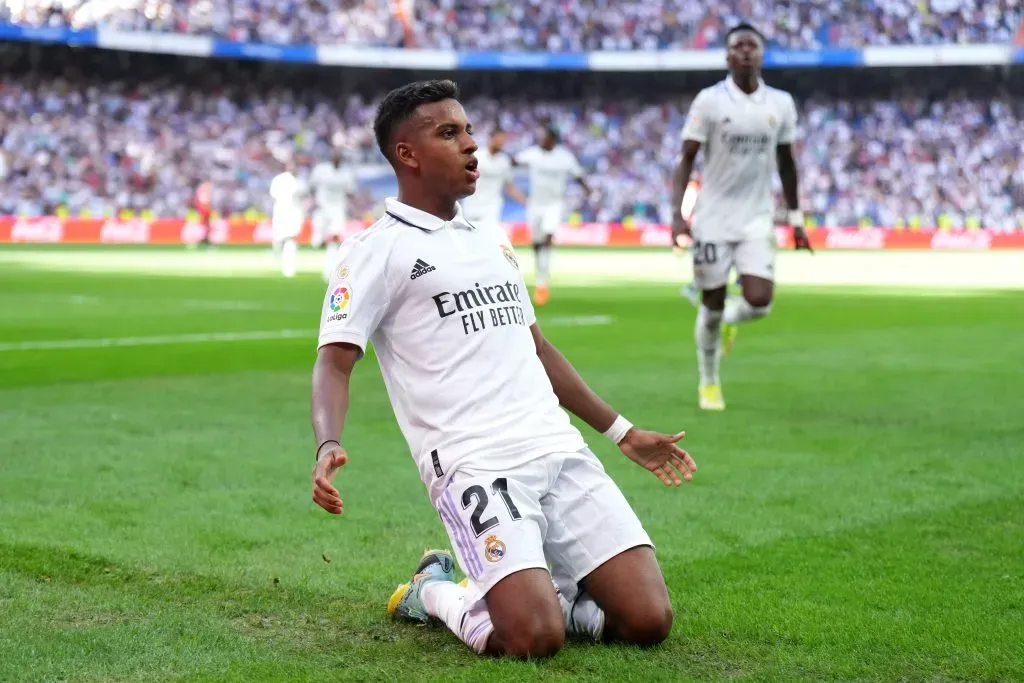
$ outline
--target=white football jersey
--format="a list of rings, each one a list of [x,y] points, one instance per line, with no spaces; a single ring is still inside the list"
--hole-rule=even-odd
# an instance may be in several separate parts
[[[273,178],[270,187],[270,194],[275,203],[280,204],[283,208],[300,206],[304,191],[301,181],[293,174],[287,171],[277,175]]]
[[[499,222],[504,202],[504,187],[512,178],[512,163],[509,155],[503,152],[492,154],[487,148],[480,148],[476,154],[480,176],[477,181],[475,193],[462,201],[466,216],[470,221]]]
[[[270,194],[274,201],[273,212],[275,219],[282,220],[291,220],[303,214],[303,207],[302,203],[306,192],[305,188],[301,181],[292,173],[286,171],[279,174],[273,178],[270,187]]]
[[[543,455],[584,449],[584,440],[561,407],[537,353],[530,327],[537,319],[507,234],[493,227],[470,225],[460,209],[450,222],[388,198],[386,215],[371,227],[343,241],[323,306],[318,346],[345,341],[364,350],[372,340],[395,415],[433,501],[442,493],[451,473],[464,461],[485,469],[506,470]]]
[[[700,192],[694,208],[692,227],[695,240],[723,241],[759,238],[772,233],[774,212],[773,181],[777,171],[776,146],[783,144],[791,144],[796,136],[797,112],[793,98],[789,93],[769,87],[762,82],[753,94],[745,94],[730,77],[698,93],[690,109],[681,138],[702,143],[703,161]]]
[[[314,194],[318,209],[339,213],[347,213],[349,195],[356,190],[356,179],[354,173],[344,165],[336,166],[328,160],[316,165],[311,174],[309,182]]]
[[[529,169],[529,194],[528,201],[531,206],[542,207],[557,205],[564,201],[569,178],[582,178],[584,174],[583,170],[574,154],[565,147],[559,145],[548,151],[538,146],[533,146],[516,155],[516,162]]]

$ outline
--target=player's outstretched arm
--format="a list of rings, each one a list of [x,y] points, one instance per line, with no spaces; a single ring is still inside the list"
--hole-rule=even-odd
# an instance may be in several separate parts
[[[352,370],[361,353],[359,348],[351,344],[338,343],[324,345],[319,349],[312,376],[311,416],[317,451],[315,455],[316,461],[312,475],[312,495],[314,502],[332,514],[342,514],[343,502],[332,481],[336,471],[347,462],[347,454],[339,442],[349,404],[349,383]]]
[[[596,431],[603,433],[609,429],[619,415],[614,409],[593,392],[571,364],[558,349],[545,338],[538,325],[534,323],[531,328],[538,355],[562,407],[579,417]]]
[[[636,428],[617,413],[590,388],[563,354],[545,338],[538,325],[534,323],[531,327],[538,355],[561,405],[596,430],[616,442],[622,452],[633,461],[652,472],[666,485],[680,485],[684,480],[689,481],[696,468],[695,461],[676,444],[686,435],[682,432],[672,435],[663,434]]]

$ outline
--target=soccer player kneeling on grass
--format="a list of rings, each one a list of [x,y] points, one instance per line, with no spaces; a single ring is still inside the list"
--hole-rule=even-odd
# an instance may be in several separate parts
[[[772,179],[777,165],[797,248],[811,249],[803,228],[804,218],[798,203],[798,177],[792,149],[798,114],[791,94],[766,86],[760,76],[764,45],[763,37],[752,27],[742,23],[727,34],[729,77],[716,85],[700,91],[691,107],[682,136],[682,156],[673,176],[673,240],[680,245],[684,235],[691,234],[695,284],[702,292],[695,328],[699,374],[699,404],[702,409],[722,411],[725,407],[719,374],[723,335],[727,353],[736,339],[737,325],[765,317],[770,312],[773,296],[774,266],[774,209]],[[684,195],[698,152],[704,147],[702,185],[693,210],[692,227],[682,212]],[[726,301],[728,276],[734,266],[739,274],[742,296]]]
[[[650,539],[633,510],[560,405],[618,444],[621,452],[671,486],[691,479],[697,465],[677,444],[684,434],[667,435],[636,428],[599,398],[541,332],[513,251],[503,231],[467,221],[457,201],[473,193],[478,176],[471,127],[451,81],[426,81],[393,90],[381,103],[374,125],[378,144],[398,176],[399,197],[387,201],[387,212],[375,225],[345,241],[324,303],[312,391],[312,420],[317,446],[312,481],[313,500],[330,513],[342,514],[343,502],[331,480],[350,457],[339,442],[349,403],[349,379],[369,340],[373,342],[394,412],[468,581],[455,583],[453,556],[446,551],[428,551],[387,603],[393,617],[424,623],[440,621],[478,653],[536,657],[552,655],[562,646],[567,632],[599,639],[651,645],[666,639],[673,618],[669,598]]]

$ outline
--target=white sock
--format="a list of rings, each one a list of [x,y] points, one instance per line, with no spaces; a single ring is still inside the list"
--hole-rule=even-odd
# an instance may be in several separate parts
[[[337,255],[340,247],[336,242],[327,243],[326,249],[323,274],[325,281],[329,281],[333,273],[336,263]]]
[[[440,620],[469,647],[478,654],[484,654],[489,639],[494,630],[484,600],[474,600],[467,610],[466,603],[467,589],[455,583],[446,581],[432,581],[423,587],[420,595],[425,609],[429,615]]]
[[[573,601],[567,600],[565,596],[560,593],[558,595],[566,625],[567,634],[586,636],[595,641],[600,641],[603,635],[605,623],[605,614],[593,599],[585,592],[580,592]]]
[[[537,286],[542,287],[548,286],[550,272],[551,252],[551,247],[547,245],[541,245],[536,248],[536,257],[537,261],[536,268],[536,282]]]
[[[282,260],[281,264],[282,274],[286,277],[290,278],[295,276],[296,272],[297,242],[293,239],[288,239],[283,243],[281,256]]]
[[[716,385],[720,383],[719,376],[719,370],[721,355],[721,326],[723,318],[723,311],[714,311],[701,304],[698,309],[695,327],[695,338],[701,386]]]
[[[734,325],[758,319],[767,316],[771,309],[771,305],[763,307],[753,307],[744,297],[732,297],[727,300],[723,320],[724,324]]]

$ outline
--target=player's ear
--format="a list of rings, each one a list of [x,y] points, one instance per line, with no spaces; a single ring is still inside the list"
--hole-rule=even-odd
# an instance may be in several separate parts
[[[411,168],[419,168],[419,162],[411,146],[405,142],[400,142],[396,144],[394,155],[396,160],[401,164]]]

